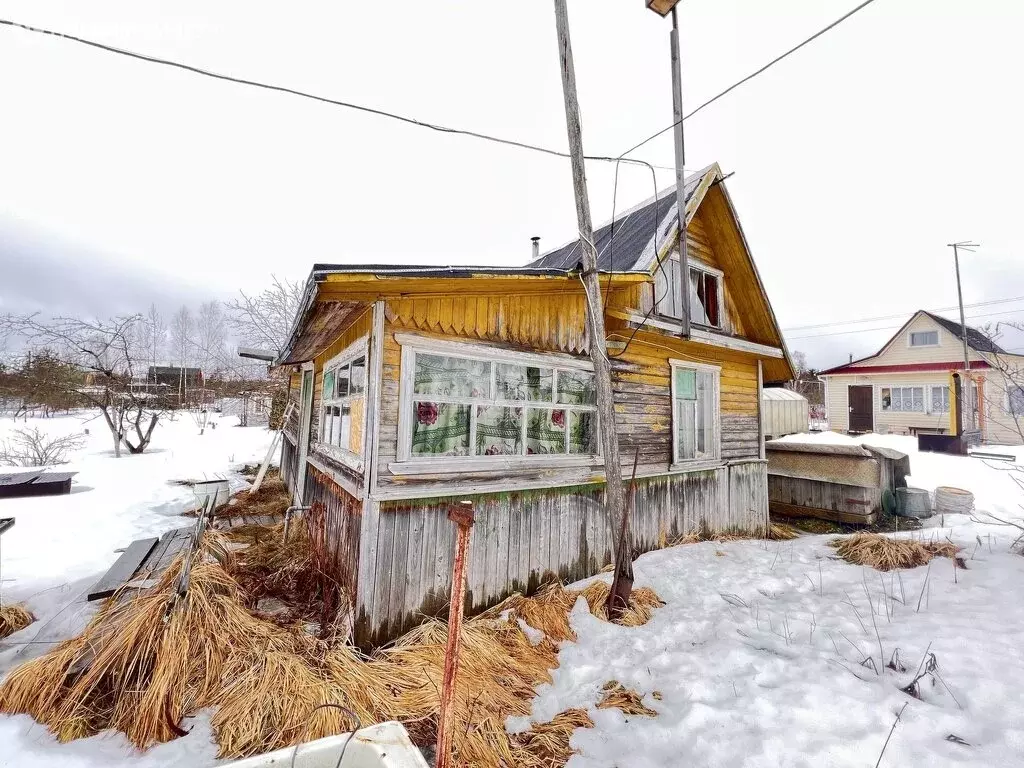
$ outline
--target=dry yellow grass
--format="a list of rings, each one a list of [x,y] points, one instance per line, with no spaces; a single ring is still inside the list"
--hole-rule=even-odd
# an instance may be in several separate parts
[[[108,601],[82,634],[16,669],[0,686],[0,712],[30,714],[64,742],[111,729],[120,730],[140,749],[181,736],[181,720],[203,708],[214,708],[213,725],[221,758],[245,757],[354,728],[346,713],[321,705],[338,703],[354,711],[363,725],[393,719],[404,722],[416,742],[424,746],[436,739],[447,624],[430,620],[369,658],[346,646],[332,647],[293,628],[278,627],[246,610],[247,595],[227,570],[238,566],[226,558],[221,537],[209,533],[193,565],[189,590],[165,623],[164,618],[183,560],[179,557],[153,590]],[[572,710],[513,738],[504,731],[506,717],[528,715],[536,686],[551,679],[549,671],[557,666],[556,640],[573,639],[567,615],[581,595],[595,614],[603,617],[609,586],[596,580],[579,592],[551,584],[533,597],[513,596],[498,610],[466,620],[461,665],[454,700],[456,722],[466,725],[453,739],[458,766],[548,768],[563,765],[572,753],[569,742],[573,729],[592,725],[585,712]],[[660,601],[651,589],[636,589],[623,623],[634,626],[647,621]],[[520,617],[546,635],[534,645],[517,624]],[[613,692],[615,703],[635,709],[630,693]],[[275,560],[281,552],[266,552]]]
[[[624,714],[635,715],[642,715],[652,717],[657,716],[657,711],[647,707],[642,702],[642,696],[635,691],[624,687],[621,683],[612,679],[603,686],[604,695],[597,705],[598,709],[613,708],[619,708]],[[654,697],[660,699],[660,694]]]
[[[846,538],[836,538],[829,543],[837,549],[837,554],[850,563],[867,566],[883,571],[914,567],[926,564],[934,557],[938,556],[956,558],[957,548],[950,542],[931,542],[907,538],[891,538],[877,533],[862,533]]]
[[[29,626],[36,618],[23,606],[19,604],[9,604],[0,607],[0,639],[4,638]]]

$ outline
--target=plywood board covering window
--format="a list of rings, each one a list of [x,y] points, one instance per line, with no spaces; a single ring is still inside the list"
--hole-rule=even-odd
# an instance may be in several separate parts
[[[403,342],[399,425],[398,472],[481,470],[521,465],[591,463],[599,458],[595,380],[590,362],[554,355],[537,355],[490,348],[486,346],[414,337]]]
[[[672,412],[673,434],[673,463],[679,465],[694,462],[718,460],[720,456],[720,367],[680,361],[671,361],[672,376],[671,387],[673,406]]]
[[[367,367],[367,338],[362,338],[324,364],[318,447],[347,465],[361,471],[364,459]]]

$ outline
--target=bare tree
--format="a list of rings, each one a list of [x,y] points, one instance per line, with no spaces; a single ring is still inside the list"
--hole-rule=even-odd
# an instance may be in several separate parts
[[[145,345],[146,353],[145,359],[150,366],[157,367],[163,355],[167,340],[168,327],[164,318],[157,308],[155,304],[151,304],[142,324],[146,341]]]
[[[175,364],[180,368],[178,387],[178,393],[179,405],[187,401],[188,395],[188,389],[187,369],[191,364],[192,340],[194,333],[194,321],[188,306],[182,305],[172,318],[170,326],[170,351]]]
[[[290,281],[272,276],[272,285],[260,293],[251,296],[240,290],[240,297],[227,303],[228,321],[240,344],[270,350],[280,353],[286,346],[292,325],[302,301],[304,289],[303,283]]]
[[[48,320],[35,313],[27,315],[7,315],[0,317],[0,333],[16,334],[23,338],[30,348],[45,349],[64,366],[74,366],[83,376],[54,381],[54,385],[64,388],[66,394],[100,410],[113,439],[115,456],[120,456],[122,444],[131,454],[142,453],[149,444],[161,411],[143,387],[136,386],[135,377],[139,364],[133,355],[132,340],[141,317],[137,315],[115,317],[108,320],[91,320],[59,316]],[[135,438],[129,437],[129,430],[134,430]]]
[[[986,418],[1009,428],[1024,444],[1024,356],[1012,354],[1004,351],[996,341],[1008,331],[1024,333],[1024,324],[1016,323],[998,323],[994,326],[987,326],[981,330],[991,342],[992,351],[982,354],[991,368],[986,377]]]
[[[804,396],[811,405],[821,405],[824,401],[824,389],[823,382],[819,379],[815,370],[809,368],[805,353],[796,349],[791,355],[796,373],[796,378],[786,383],[787,388]]]
[[[31,467],[42,467],[67,463],[69,453],[82,447],[86,442],[83,434],[75,434],[51,437],[36,427],[14,431],[10,439],[0,444],[0,465]]]
[[[227,339],[228,335],[226,319],[220,303],[216,301],[208,301],[200,306],[195,326],[194,346],[198,363],[207,376],[221,376],[229,366],[227,359]]]

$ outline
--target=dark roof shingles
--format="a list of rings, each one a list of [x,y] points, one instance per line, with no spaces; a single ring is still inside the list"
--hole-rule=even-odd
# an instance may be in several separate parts
[[[647,246],[651,241],[658,227],[676,202],[675,186],[657,194],[657,198],[636,209],[622,214],[612,221],[595,231],[595,243],[598,253],[598,269],[603,272],[635,270]],[[527,266],[532,267],[549,267],[573,269],[581,262],[578,239],[541,256]],[[685,182],[685,201],[689,200],[706,174],[706,170],[691,175]]]
[[[1003,349],[983,333],[977,329],[967,326],[966,331],[968,346],[977,351],[995,354],[1006,354]],[[960,323],[937,315],[930,312],[924,311],[926,315],[958,339],[963,340],[962,327]]]

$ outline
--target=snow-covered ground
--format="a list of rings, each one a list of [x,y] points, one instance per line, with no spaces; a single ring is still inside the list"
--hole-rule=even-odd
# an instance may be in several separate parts
[[[635,563],[636,584],[652,586],[666,602],[645,627],[623,628],[596,620],[579,604],[571,618],[580,640],[563,645],[552,685],[541,686],[533,705],[533,719],[545,720],[570,707],[587,707],[596,727],[575,732],[571,768],[680,766],[874,766],[898,713],[907,705],[884,753],[881,766],[962,764],[984,766],[1024,765],[1024,708],[1018,704],[1024,684],[1024,609],[1024,557],[1008,552],[1015,530],[951,515],[910,536],[949,537],[963,548],[968,568],[954,573],[952,561],[939,557],[929,566],[887,575],[838,560],[825,535],[782,542],[744,541],[688,545],[646,554]],[[63,498],[61,509],[45,511],[58,500],[39,500],[42,523],[31,523],[31,507],[17,509],[19,538],[4,537],[5,596],[29,598],[30,606],[49,604],[38,590],[68,582],[68,574],[96,574],[114,559],[110,549],[144,533],[176,525],[173,514],[189,503],[187,490],[164,484],[168,478],[225,471],[231,463],[261,457],[267,434],[222,428],[198,438],[188,422],[168,426],[163,451],[111,467],[104,436],[79,460],[80,483],[95,489]],[[214,752],[207,718],[197,718],[189,736],[138,755],[116,733],[61,746],[27,717],[0,718],[0,764],[86,768],[173,768],[212,764]],[[913,439],[875,435],[854,439],[828,433],[787,438],[831,442],[868,442],[910,452],[913,485],[930,489],[942,484],[967,488],[976,494],[979,511],[1021,518],[1022,493],[999,464],[972,458],[917,453]],[[623,717],[618,710],[596,710],[603,684],[612,678],[642,693],[658,717]],[[912,699],[898,690],[912,679],[927,650],[935,655],[938,672],[921,680],[922,700]],[[907,673],[883,668],[896,650]],[[1024,459],[1024,449],[987,449]],[[121,471],[131,461],[146,471]],[[868,657],[881,674],[861,664]],[[0,653],[0,665],[13,663]]]
[[[174,421],[160,421],[150,447],[143,455],[114,457],[109,431],[93,413],[84,412],[70,416],[14,422],[9,418],[0,418],[0,442],[10,437],[14,430],[35,427],[53,436],[89,431],[85,444],[61,470],[77,471],[70,495],[0,500],[0,517],[15,517],[16,523],[0,541],[0,593],[5,602],[24,602],[38,619],[23,631],[0,641],[0,673],[51,648],[54,641],[76,634],[96,608],[82,605],[83,594],[119,555],[114,551],[141,537],[152,536],[192,522],[179,514],[197,505],[192,489],[169,482],[173,480],[228,478],[235,490],[245,486],[245,480],[231,470],[263,461],[271,436],[265,427],[239,428],[237,418],[212,416],[202,436],[190,415],[180,413]],[[57,745],[49,734],[27,717],[0,717],[0,766],[129,766],[201,765],[209,762],[215,752],[204,722],[183,743],[161,746],[140,758],[120,736],[104,736],[68,745]]]
[[[643,555],[635,565],[636,583],[653,587],[666,603],[646,626],[630,629],[601,623],[579,603],[571,620],[580,640],[563,646],[552,686],[542,686],[533,705],[533,720],[545,720],[570,707],[588,707],[596,728],[576,731],[572,742],[581,752],[568,763],[571,768],[674,766],[874,766],[899,712],[907,705],[880,762],[884,766],[949,765],[1024,766],[1024,708],[1019,704],[1024,681],[1024,611],[1020,599],[1024,586],[1024,557],[1007,551],[1018,530],[973,522],[967,516],[947,515],[943,521],[931,518],[925,531],[903,535],[949,538],[962,547],[968,570],[954,571],[952,560],[939,557],[926,567],[885,574],[842,562],[828,544],[831,536],[806,536],[787,542],[746,541],[689,545]],[[948,484],[974,491],[978,510],[1022,519],[1024,495],[995,461],[917,453],[913,438],[872,435],[855,439],[833,434],[793,436],[788,440],[882,445],[911,453],[912,484],[929,489]],[[609,678],[646,695],[643,703],[660,713],[656,718],[624,717],[618,710],[594,709]],[[921,701],[899,691],[913,679],[927,651],[935,655],[938,672],[921,680]],[[906,673],[884,669],[896,650]],[[993,451],[1024,457],[1024,448],[989,448]]]

